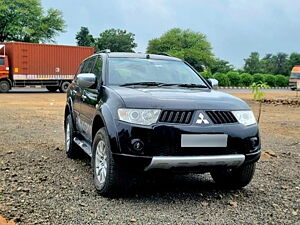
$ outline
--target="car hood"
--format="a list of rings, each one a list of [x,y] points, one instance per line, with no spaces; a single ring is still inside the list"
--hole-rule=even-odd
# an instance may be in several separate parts
[[[138,88],[124,87],[114,86],[110,88],[120,96],[123,100],[125,104],[125,107],[132,108],[148,108],[171,109],[200,109],[223,110],[239,110],[250,109],[246,103],[240,99],[225,93],[218,91],[206,89],[202,89],[173,87],[154,87]]]

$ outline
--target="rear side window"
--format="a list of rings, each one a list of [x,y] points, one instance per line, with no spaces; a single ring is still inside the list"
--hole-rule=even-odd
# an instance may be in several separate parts
[[[0,65],[4,65],[4,58],[0,58]]]

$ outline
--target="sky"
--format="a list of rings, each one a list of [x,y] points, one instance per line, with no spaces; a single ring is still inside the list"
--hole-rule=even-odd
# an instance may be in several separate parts
[[[147,48],[148,40],[159,37],[171,28],[178,27],[182,29],[188,29],[205,34],[208,40],[212,44],[214,56],[226,60],[238,68],[242,68],[244,63],[244,59],[248,57],[252,51],[258,51],[262,57],[268,53],[273,53],[284,52],[289,54],[293,52],[300,52],[300,0],[41,0],[42,4],[45,9],[52,8],[58,9],[62,11],[67,25],[66,32],[59,35],[56,39],[57,44],[76,45],[75,36],[82,26],[86,26],[94,36],[98,36],[103,31],[111,28],[124,29],[135,34],[135,40],[138,45],[136,51],[144,52]]]

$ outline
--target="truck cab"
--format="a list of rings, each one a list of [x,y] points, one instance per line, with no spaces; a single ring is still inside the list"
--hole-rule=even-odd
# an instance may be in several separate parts
[[[9,66],[8,57],[5,55],[0,55],[0,92],[6,92],[10,90],[11,86],[11,84],[9,80]]]
[[[300,89],[300,65],[295,65],[292,70],[291,73],[289,80],[289,86],[291,89],[292,90]]]

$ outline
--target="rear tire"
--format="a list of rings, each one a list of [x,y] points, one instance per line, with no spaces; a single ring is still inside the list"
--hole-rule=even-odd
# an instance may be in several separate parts
[[[103,196],[107,197],[111,197],[120,193],[121,189],[128,186],[124,184],[124,180],[129,178],[120,168],[116,163],[113,157],[111,150],[108,136],[105,128],[101,128],[96,134],[93,142],[92,151],[92,158],[93,178],[97,193]]]
[[[63,81],[59,87],[59,91],[62,93],[66,93],[70,84],[70,82],[68,81]]]
[[[212,177],[215,182],[222,187],[226,188],[239,189],[248,185],[251,181],[255,172],[255,163],[254,163],[236,168],[231,169],[227,169],[212,171],[211,174]]]
[[[65,126],[65,148],[67,157],[74,159],[79,158],[81,157],[82,151],[78,145],[74,142],[74,137],[75,137],[74,133],[73,121],[71,115],[72,114],[69,114],[66,119]]]
[[[7,80],[3,80],[1,81],[0,82],[0,93],[7,93],[11,88],[10,84]]]
[[[57,91],[58,87],[56,86],[46,86],[46,88],[49,92],[53,92],[53,93]]]

